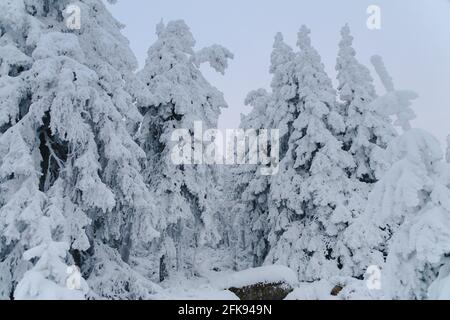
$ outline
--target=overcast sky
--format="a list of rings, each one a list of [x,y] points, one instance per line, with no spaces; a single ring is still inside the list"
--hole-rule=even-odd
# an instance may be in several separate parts
[[[450,2],[445,0],[261,0],[119,0],[116,5],[108,5],[114,16],[127,27],[122,31],[128,38],[141,66],[145,63],[148,48],[155,40],[155,25],[163,18],[165,22],[175,19],[185,19],[197,41],[197,49],[216,43],[226,46],[236,55],[225,76],[214,73],[207,66],[201,67],[205,75],[224,94],[230,108],[223,112],[220,122],[221,128],[234,128],[238,126],[241,112],[248,112],[248,108],[244,106],[243,101],[248,92],[259,87],[269,88],[271,77],[268,71],[274,35],[281,30],[290,46],[295,46],[297,30],[305,23],[312,31],[312,40],[322,57],[331,78],[336,79],[334,70],[341,27],[348,21],[355,39],[354,44],[359,60],[371,68],[370,57],[374,54],[382,55],[398,89],[412,89],[420,95],[414,106],[418,117],[414,125],[432,132],[443,142],[450,131]],[[369,30],[366,25],[368,16],[366,10],[369,5],[378,5],[381,9],[381,30]],[[384,92],[376,78],[380,94]]]

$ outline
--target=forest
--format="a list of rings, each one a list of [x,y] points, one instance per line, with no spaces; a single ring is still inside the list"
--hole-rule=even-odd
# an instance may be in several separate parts
[[[197,49],[194,36],[183,19],[156,24],[157,41],[149,44],[146,66],[141,69],[127,39],[122,33],[123,25],[112,16],[102,0],[80,0],[75,3],[84,14],[81,29],[68,29],[65,10],[73,0],[0,0],[0,300],[43,299],[135,300],[144,299],[240,299],[240,287],[260,283],[287,283],[290,289],[286,299],[450,299],[450,154],[430,132],[413,127],[415,92],[397,89],[389,71],[389,57],[373,56],[371,60],[376,75],[358,60],[350,25],[343,25],[336,57],[337,87],[326,71],[320,55],[311,42],[314,32],[300,22],[296,46],[288,45],[281,33],[275,35],[270,61],[271,89],[254,89],[245,99],[252,112],[241,116],[240,132],[251,132],[266,138],[226,150],[226,157],[251,160],[254,152],[265,155],[262,161],[225,161],[220,150],[228,144],[217,127],[222,110],[228,107],[222,92],[207,80],[200,68],[205,65],[224,75],[234,53],[219,44]],[[384,87],[381,93],[373,83],[378,76]],[[173,157],[180,152],[184,154],[178,163]]]

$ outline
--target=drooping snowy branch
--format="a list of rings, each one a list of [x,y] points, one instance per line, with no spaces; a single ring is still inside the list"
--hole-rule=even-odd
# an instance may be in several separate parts
[[[400,127],[405,131],[410,130],[411,126],[410,122],[417,117],[411,107],[412,101],[418,98],[417,93],[407,90],[395,90],[392,79],[387,70],[380,56],[374,56],[371,60],[378,74],[386,89],[387,93],[373,102],[372,107],[388,116],[395,116],[396,118],[395,124]]]
[[[384,86],[386,90],[386,91],[390,92],[395,90],[393,80],[388,71],[383,61],[382,57],[378,55],[375,55],[371,57],[371,61]]]
[[[216,71],[224,75],[226,69],[228,68],[228,60],[234,58],[234,56],[229,50],[222,46],[215,44],[214,45],[202,49],[195,53],[193,60],[197,67],[200,67],[201,64],[208,62],[211,67]]]

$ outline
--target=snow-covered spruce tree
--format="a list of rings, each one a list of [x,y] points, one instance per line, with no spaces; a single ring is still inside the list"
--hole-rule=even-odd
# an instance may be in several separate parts
[[[429,287],[439,274],[441,267],[450,253],[450,166],[444,161],[441,147],[438,141],[428,133],[417,129],[412,129],[403,135],[389,151],[398,159],[386,175],[381,186],[374,191],[373,197],[377,198],[377,192],[381,193],[381,200],[386,204],[380,218],[389,231],[394,233],[389,241],[388,252],[385,269],[383,273],[385,277],[384,289],[387,293],[389,298],[400,299],[427,299]],[[389,189],[395,197],[391,203],[385,191]]]
[[[266,121],[267,128],[275,128],[280,130],[281,145],[280,148],[280,157],[283,158],[287,152],[288,148],[288,141],[293,129],[293,121],[298,117],[298,110],[297,105],[299,100],[298,85],[298,81],[296,77],[295,67],[296,63],[296,55],[291,47],[285,43],[282,34],[278,33],[275,38],[271,60],[270,73],[274,75],[271,83],[272,93],[272,102],[266,116],[268,118]]]
[[[296,59],[295,74],[298,83],[295,119],[293,123],[288,145],[289,149],[280,164],[280,172],[272,180],[269,218],[270,222],[270,234],[269,239],[271,247],[266,263],[279,263],[289,266],[298,272],[301,280],[310,281],[326,278],[343,273],[348,273],[351,266],[345,265],[349,258],[341,255],[348,253],[336,250],[342,234],[352,217],[352,207],[349,201],[350,195],[358,187],[349,177],[355,165],[351,155],[343,149],[342,143],[336,138],[345,131],[345,125],[336,102],[336,94],[321,62],[320,56],[312,46],[309,36],[310,30],[303,25],[298,35],[298,44],[301,50]]]
[[[370,195],[367,210],[348,231],[352,233],[354,248],[360,258],[370,265],[377,265],[382,269],[381,278],[381,286],[384,297],[390,299],[427,299],[428,288],[438,275],[439,271],[450,251],[450,166],[443,161],[443,154],[438,141],[427,132],[417,129],[411,129],[391,143],[386,152],[386,158],[391,167],[377,184]]]
[[[338,91],[342,105],[346,129],[343,139],[344,143],[344,150],[348,150],[353,156],[356,164],[355,170],[352,175],[367,184],[372,184],[377,181],[376,172],[379,167],[377,163],[380,151],[387,148],[390,141],[397,135],[389,117],[374,108],[373,102],[377,97],[372,78],[368,69],[357,61],[356,57],[356,53],[352,46],[353,38],[350,33],[349,25],[345,25],[341,31],[342,38],[339,47],[339,51],[336,68],[338,74],[337,77],[339,82]]]
[[[338,92],[341,102],[341,110],[345,123],[345,131],[342,137],[344,150],[351,154],[356,165],[350,172],[350,179],[357,180],[354,184],[356,188],[349,196],[351,203],[353,219],[357,218],[365,209],[369,193],[372,189],[374,184],[382,173],[385,166],[383,154],[389,143],[397,134],[395,129],[392,125],[390,118],[379,110],[374,102],[378,98],[373,84],[373,80],[368,69],[357,61],[355,51],[352,46],[353,40],[349,26],[345,25],[341,31],[342,38],[339,44],[339,50],[336,68],[338,83]],[[342,255],[353,259],[347,263],[353,265],[355,269],[349,275],[360,277],[366,270],[366,265],[360,266],[361,261],[352,258],[356,255],[349,247],[344,245],[339,249],[347,253]]]
[[[251,165],[239,165],[231,170],[233,176],[230,188],[235,204],[234,210],[235,214],[234,226],[236,241],[234,246],[236,254],[235,261],[237,269],[260,266],[262,265],[269,251],[268,234],[268,206],[271,177],[262,175],[259,166]],[[284,42],[282,34],[278,33],[275,38],[271,59],[270,73],[273,74],[272,86],[272,92],[268,93],[262,89],[249,93],[245,103],[253,107],[252,112],[241,119],[241,129],[279,129],[281,141],[281,156],[287,152],[289,133],[292,129],[292,123],[295,116],[297,91],[295,76],[295,55],[292,49]]]
[[[231,178],[228,185],[234,205],[233,210],[233,221],[234,241],[232,245],[235,253],[234,260],[234,268],[238,270],[254,267],[261,266],[263,263],[268,251],[268,234],[267,223],[268,205],[268,195],[270,188],[270,176],[261,175],[260,166],[256,164],[243,164],[234,166],[231,170]],[[245,103],[253,107],[252,111],[247,115],[242,117],[240,128],[243,130],[253,130],[257,135],[260,129],[266,129],[267,115],[271,97],[265,90],[261,89],[248,94]],[[247,153],[252,148],[248,148]]]
[[[152,199],[140,173],[146,155],[133,141],[131,134],[137,127],[140,115],[134,104],[147,103],[146,90],[132,74],[137,64],[125,38],[120,33],[120,25],[107,11],[100,0],[86,0],[73,3],[80,8],[82,21],[81,30],[68,30],[63,17],[68,1],[38,0],[16,0],[0,2],[0,129],[0,298],[21,298],[82,298],[87,290],[67,293],[64,265],[77,264],[92,288],[88,295],[109,298],[130,298],[147,297],[152,284],[139,282],[134,272],[125,266],[133,244],[157,236],[150,221],[153,213]],[[110,272],[105,274],[107,264]],[[108,260],[102,260],[109,253]]]
[[[203,160],[202,155],[194,158],[193,154],[206,149],[208,143],[196,140],[202,138],[202,130],[216,128],[221,108],[227,107],[222,94],[208,83],[199,70],[201,63],[207,62],[217,71],[223,73],[227,67],[228,59],[234,56],[226,49],[218,45],[205,48],[197,52],[194,51],[195,41],[185,21],[172,21],[166,25],[161,22],[157,27],[157,41],[149,49],[145,68],[139,73],[139,77],[147,86],[155,98],[154,103],[140,110],[145,114],[144,121],[140,129],[140,140],[148,158],[147,181],[157,196],[159,212],[157,225],[162,234],[160,239],[154,244],[156,246],[160,280],[164,280],[168,274],[176,270],[191,273],[195,271],[194,267],[197,249],[203,245],[216,245],[221,241],[217,215],[221,213],[216,201],[217,179],[214,167],[197,162]],[[172,141],[172,135],[175,129],[188,130],[188,137],[192,141],[183,141],[194,147],[185,164],[173,163],[172,153],[177,142]],[[195,122],[201,122],[202,128],[195,128]]]
[[[381,286],[384,297],[398,299],[422,299],[427,297],[428,288],[436,278],[439,271],[450,251],[450,167],[443,160],[444,156],[438,141],[425,131],[411,128],[410,120],[414,118],[410,100],[417,95],[408,91],[396,91],[381,59],[377,56],[373,61],[388,92],[386,96],[378,99],[373,103],[388,113],[397,117],[396,123],[404,129],[405,133],[392,141],[384,154],[386,172],[370,194],[367,209],[347,231],[349,242],[360,261],[364,261],[368,265],[378,265],[382,270]]]

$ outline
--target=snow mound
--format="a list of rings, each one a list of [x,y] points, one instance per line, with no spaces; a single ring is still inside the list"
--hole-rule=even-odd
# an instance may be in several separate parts
[[[298,288],[297,288],[286,297],[285,300],[335,300],[339,299],[335,296],[331,296],[331,292],[334,287],[334,283],[324,280],[312,283],[301,283]]]
[[[428,290],[428,298],[431,300],[450,300],[450,260],[448,257],[445,264],[440,269],[438,278],[432,283]]]
[[[225,289],[230,288],[239,288],[252,285],[259,283],[263,283],[267,284],[274,283],[284,283],[294,287],[298,284],[298,279],[296,274],[294,271],[287,267],[279,265],[269,265],[271,266],[266,266],[255,268],[245,270],[228,275],[218,280],[217,285],[221,288]]]
[[[156,300],[214,300],[225,301],[240,300],[235,294],[230,291],[226,290],[203,289],[193,290],[189,290],[183,291],[181,287],[177,292],[168,291],[170,292],[165,292],[158,294],[152,296],[151,299]]]

